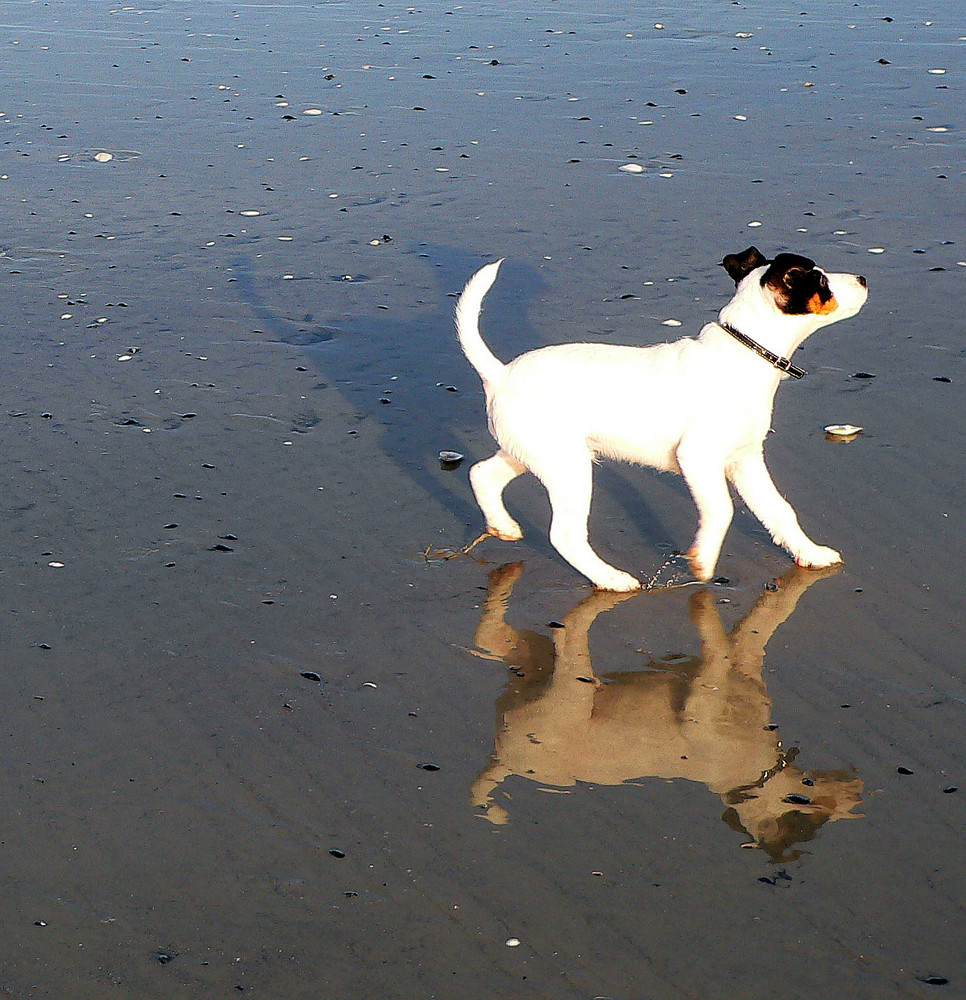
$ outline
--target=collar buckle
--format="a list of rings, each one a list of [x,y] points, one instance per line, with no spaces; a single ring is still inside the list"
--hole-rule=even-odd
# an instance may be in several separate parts
[[[718,325],[739,342],[753,351],[777,369],[795,379],[801,379],[807,374],[805,370],[793,364],[790,359],[776,354],[732,326],[719,320]]]

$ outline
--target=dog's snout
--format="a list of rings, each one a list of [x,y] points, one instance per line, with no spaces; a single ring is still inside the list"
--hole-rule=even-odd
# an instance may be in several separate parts
[[[862,275],[858,275],[857,280],[860,286],[864,288],[868,288],[868,285],[866,277]]]

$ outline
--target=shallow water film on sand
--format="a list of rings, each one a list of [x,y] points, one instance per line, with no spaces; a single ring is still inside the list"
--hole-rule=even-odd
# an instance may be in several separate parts
[[[154,2],[148,6],[11,0],[0,7],[0,252],[4,483],[0,593],[4,820],[0,836],[0,995],[14,997],[550,998],[568,1000],[966,997],[963,836],[966,819],[966,653],[962,609],[966,267],[963,116],[966,28],[960,3],[660,3],[609,11],[590,1],[456,4]],[[868,277],[870,299],[858,316],[820,332],[794,355],[809,377],[780,386],[766,450],[771,471],[813,537],[843,552],[840,571],[798,571],[740,502],[711,585],[695,586],[680,555],[694,535],[695,509],[681,478],[605,463],[597,471],[590,532],[604,555],[648,586],[633,596],[594,592],[549,546],[547,495],[531,476],[512,483],[505,499],[525,538],[486,541],[466,470],[492,452],[480,382],[455,343],[454,297],[482,262],[507,259],[481,318],[486,341],[503,360],[544,344],[584,341],[646,346],[697,333],[734,294],[719,260],[752,245]],[[661,419],[643,397],[641,421]]]

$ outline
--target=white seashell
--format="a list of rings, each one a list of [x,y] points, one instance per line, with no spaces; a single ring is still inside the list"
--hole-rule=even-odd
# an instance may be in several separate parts
[[[934,68],[928,70],[929,73],[935,75],[942,75],[946,73],[946,69],[942,68]]]
[[[456,451],[446,450],[440,451],[438,456],[440,461],[446,463],[457,463],[463,461],[464,455]]]
[[[310,108],[303,111],[303,115],[312,116],[318,116],[323,113],[321,109],[315,108]]]
[[[850,424],[831,424],[824,427],[826,434],[834,437],[849,438],[854,437],[863,431],[862,427]]]
[[[670,327],[679,327],[682,325],[681,321],[671,318],[673,319],[668,319],[662,322],[662,326],[663,325]]]
[[[629,173],[640,173],[644,172],[644,168],[641,164],[635,163],[627,163],[622,165],[618,169],[621,171]]]
[[[511,937],[507,939],[505,943],[507,947],[518,947],[521,943],[519,939]]]
[[[63,568],[65,564],[62,562],[56,561],[52,561],[48,563],[48,567],[55,568]]]
[[[240,212],[240,215],[247,217],[255,217],[260,215],[260,212],[257,210],[244,210]]]
[[[885,249],[881,247],[868,248],[868,252],[875,254],[881,254],[885,252]]]
[[[119,362],[124,362],[129,361],[133,359],[133,354],[125,354],[118,357],[117,360]]]
[[[113,160],[113,154],[105,151],[101,151],[94,154],[93,159],[97,162],[104,163]]]

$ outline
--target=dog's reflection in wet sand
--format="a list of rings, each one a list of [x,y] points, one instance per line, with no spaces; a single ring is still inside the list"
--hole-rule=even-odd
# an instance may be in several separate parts
[[[794,751],[784,751],[771,720],[771,704],[762,675],[765,647],[776,630],[791,615],[804,590],[827,574],[795,568],[776,581],[729,633],[725,631],[712,594],[704,588],[690,595],[690,614],[701,640],[701,655],[649,663],[644,669],[596,675],[591,663],[587,634],[597,617],[633,595],[597,591],[576,605],[550,636],[514,628],[506,620],[509,598],[523,568],[513,563],[493,571],[475,641],[481,655],[508,663],[510,671],[507,687],[496,703],[495,749],[491,763],[472,785],[472,801],[494,824],[508,822],[508,811],[497,799],[502,781],[514,774],[557,789],[581,783],[613,785],[649,776],[702,782],[726,803],[725,822],[746,833],[775,860],[790,860],[802,853],[794,845],[809,841],[827,821],[859,817],[850,811],[860,802],[863,782],[850,771],[804,771],[793,765]]]

